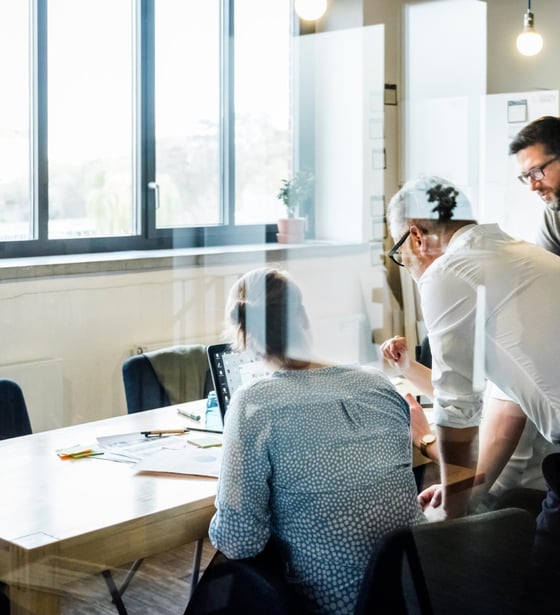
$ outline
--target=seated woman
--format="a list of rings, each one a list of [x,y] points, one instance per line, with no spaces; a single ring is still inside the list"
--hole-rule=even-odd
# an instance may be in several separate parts
[[[364,370],[355,366],[335,366],[319,362],[311,356],[309,325],[300,290],[285,273],[272,269],[258,269],[245,274],[231,290],[226,311],[231,328],[230,335],[235,348],[255,350],[271,367],[272,374],[239,388],[232,396],[224,426],[223,457],[216,502],[217,511],[208,531],[212,544],[232,560],[259,555],[272,537],[286,546],[288,579],[313,612],[342,615],[353,612],[366,564],[379,538],[392,529],[425,521],[416,499],[416,489],[412,469],[408,406],[382,372]]]

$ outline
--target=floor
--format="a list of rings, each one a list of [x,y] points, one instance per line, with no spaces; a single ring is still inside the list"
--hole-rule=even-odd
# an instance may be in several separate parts
[[[190,588],[193,552],[194,545],[186,545],[180,548],[145,559],[124,594],[123,601],[129,615],[183,615],[188,599]],[[117,610],[113,604],[104,580],[100,575],[68,585],[62,603],[61,611],[63,615],[117,615]],[[215,552],[209,543],[205,540],[201,564],[201,571],[205,568]],[[127,568],[112,571],[117,586],[124,580]]]

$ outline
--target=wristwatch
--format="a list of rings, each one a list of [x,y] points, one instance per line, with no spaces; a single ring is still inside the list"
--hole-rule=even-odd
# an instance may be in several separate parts
[[[436,436],[432,433],[428,433],[421,438],[420,443],[420,450],[422,455],[426,457],[429,457],[427,453],[427,446],[436,442]]]

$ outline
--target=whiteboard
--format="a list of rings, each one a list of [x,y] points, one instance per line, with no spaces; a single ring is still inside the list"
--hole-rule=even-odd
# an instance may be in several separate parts
[[[539,91],[498,94],[485,96],[481,101],[482,131],[483,136],[481,145],[479,205],[478,221],[482,223],[497,222],[504,231],[517,238],[534,241],[536,237],[544,206],[539,196],[531,191],[517,179],[519,171],[515,156],[508,156],[509,144],[516,134],[528,123],[544,115],[559,116],[559,94],[557,90],[541,90]]]

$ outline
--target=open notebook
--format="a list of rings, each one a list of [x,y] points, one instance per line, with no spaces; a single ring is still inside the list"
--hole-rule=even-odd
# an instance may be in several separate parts
[[[241,385],[271,373],[260,359],[250,352],[237,352],[232,350],[229,344],[214,344],[207,347],[209,364],[213,382],[222,418],[223,420],[232,394]]]

